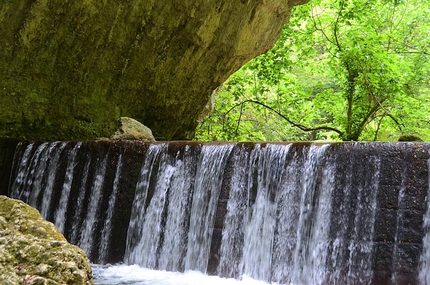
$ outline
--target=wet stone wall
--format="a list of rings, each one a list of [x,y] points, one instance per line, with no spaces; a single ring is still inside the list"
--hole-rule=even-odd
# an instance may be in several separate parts
[[[361,187],[369,187],[366,178],[372,175],[376,171],[370,162],[375,159],[379,160],[379,175],[376,189],[376,206],[374,214],[374,234],[372,240],[372,250],[370,255],[373,260],[367,274],[372,274],[372,284],[418,284],[418,276],[420,257],[422,251],[423,227],[423,219],[428,207],[426,200],[428,193],[428,164],[429,154],[427,145],[413,144],[358,144],[354,145],[339,145],[332,150],[339,152],[336,161],[337,168],[335,193],[333,199],[334,203],[332,208],[334,215],[350,220],[356,218],[353,214],[362,211],[357,204],[360,198],[357,190]],[[365,231],[371,224],[358,224],[359,228],[357,233],[348,228],[346,236],[352,239],[359,237],[361,231]],[[348,249],[343,255],[336,257],[343,263],[348,263]],[[344,191],[347,182],[354,186],[349,194]],[[366,274],[360,266],[351,269],[359,274]],[[348,177],[348,168],[352,169],[353,176]],[[332,223],[332,227],[340,226],[341,224]]]
[[[94,263],[134,263],[155,269],[179,271],[192,269],[227,277],[237,278],[244,274],[257,279],[285,284],[292,282],[296,284],[417,284],[423,257],[424,218],[427,211],[429,145],[424,143],[407,143],[271,144],[267,143],[205,144],[194,142],[145,143],[138,141],[91,141],[87,142],[22,142],[17,145],[9,182],[9,196],[23,200],[40,210],[44,216],[62,230],[68,240],[84,249]]]

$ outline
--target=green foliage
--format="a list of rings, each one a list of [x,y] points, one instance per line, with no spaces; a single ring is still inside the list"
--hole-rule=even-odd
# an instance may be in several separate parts
[[[314,0],[308,5],[296,7],[289,25],[285,26],[281,37],[273,49],[248,63],[231,77],[220,89],[216,97],[215,111],[202,122],[197,131],[196,140],[226,140],[230,141],[253,140],[283,141],[290,140],[396,140],[402,133],[419,135],[426,140],[430,140],[430,100],[429,96],[430,50],[430,5],[427,1],[349,0]]]

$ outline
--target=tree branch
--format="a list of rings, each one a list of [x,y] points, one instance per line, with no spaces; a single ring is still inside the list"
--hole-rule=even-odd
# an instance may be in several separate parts
[[[403,124],[399,123],[398,121],[392,114],[384,112],[384,113],[379,115],[375,115],[375,120],[377,116],[378,117],[382,117],[381,118],[378,123],[377,128],[375,132],[374,139],[372,140],[376,141],[379,133],[380,127],[382,123],[382,120],[387,116],[391,118],[396,124],[401,132]]]
[[[301,124],[296,123],[294,122],[284,115],[271,107],[265,104],[255,100],[251,100],[249,99],[235,105],[228,110],[225,114],[225,116],[235,108],[240,106],[242,111],[242,106],[246,103],[251,103],[259,105],[273,112],[279,116],[293,126],[300,129],[301,130],[306,132],[322,130],[331,131],[333,131],[337,133],[341,136],[343,135],[343,132],[335,128],[327,126],[322,126],[311,128],[313,127],[307,127]]]
[[[404,124],[401,123],[390,113],[387,112],[379,116],[383,116],[383,117],[387,116],[393,120],[396,124],[398,127],[400,131],[402,131],[402,127],[404,127]]]
[[[329,43],[337,47],[336,42],[332,41],[325,31],[324,30],[321,23],[319,23],[320,27],[319,28],[312,9],[311,13],[311,17],[315,30],[320,32],[327,41]],[[332,53],[329,48],[328,48],[327,52],[332,56],[336,58],[338,58],[338,56],[337,55]]]
[[[368,92],[377,104],[384,112],[384,116],[388,116],[389,117],[398,125],[400,130],[402,130],[401,128],[402,124],[398,122],[398,120],[381,104],[388,98],[385,98],[381,100],[378,99],[374,93],[370,85],[367,77],[365,73],[363,73],[364,79],[364,83],[366,88]],[[377,111],[376,109],[375,112]]]
[[[342,47],[340,44],[338,36],[338,32],[339,26],[338,28],[340,17],[342,15],[340,15],[343,11],[345,3],[345,1],[342,1],[341,4],[340,8],[337,14],[336,20],[334,25],[333,32],[336,46],[337,46],[339,52],[342,52]]]

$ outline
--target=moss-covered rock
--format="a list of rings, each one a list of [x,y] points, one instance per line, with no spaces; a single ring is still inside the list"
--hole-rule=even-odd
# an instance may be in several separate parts
[[[410,142],[414,141],[419,142],[423,142],[423,141],[419,136],[411,134],[403,134],[405,135],[401,135],[398,140],[400,142]]]
[[[283,25],[288,21],[292,6],[305,3],[309,0],[242,0],[228,1],[208,0],[143,1],[137,0],[95,1],[22,0],[18,1],[5,1],[0,8],[0,75],[2,84],[0,90],[0,135],[18,138],[51,140],[92,139],[99,137],[108,137],[116,130],[116,119],[122,116],[133,117],[151,128],[157,140],[183,139],[192,136],[199,117],[210,98],[212,91],[249,60],[271,48],[280,35]]]
[[[0,284],[84,284],[86,285],[93,284],[91,273],[90,263],[85,254],[81,249],[68,243],[64,237],[55,227],[52,223],[46,221],[40,216],[39,212],[21,201],[11,199],[4,196],[0,196]]]

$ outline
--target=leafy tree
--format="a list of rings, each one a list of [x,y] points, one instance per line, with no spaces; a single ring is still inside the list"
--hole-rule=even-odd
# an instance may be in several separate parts
[[[340,0],[312,1],[310,5],[297,7],[276,46],[266,54],[251,61],[235,74],[221,87],[216,99],[215,111],[199,126],[196,139],[205,140],[313,140],[317,139],[364,140],[396,140],[401,133],[417,134],[430,140],[429,121],[430,102],[429,93],[429,64],[430,23],[429,18],[430,6],[426,1]]]

